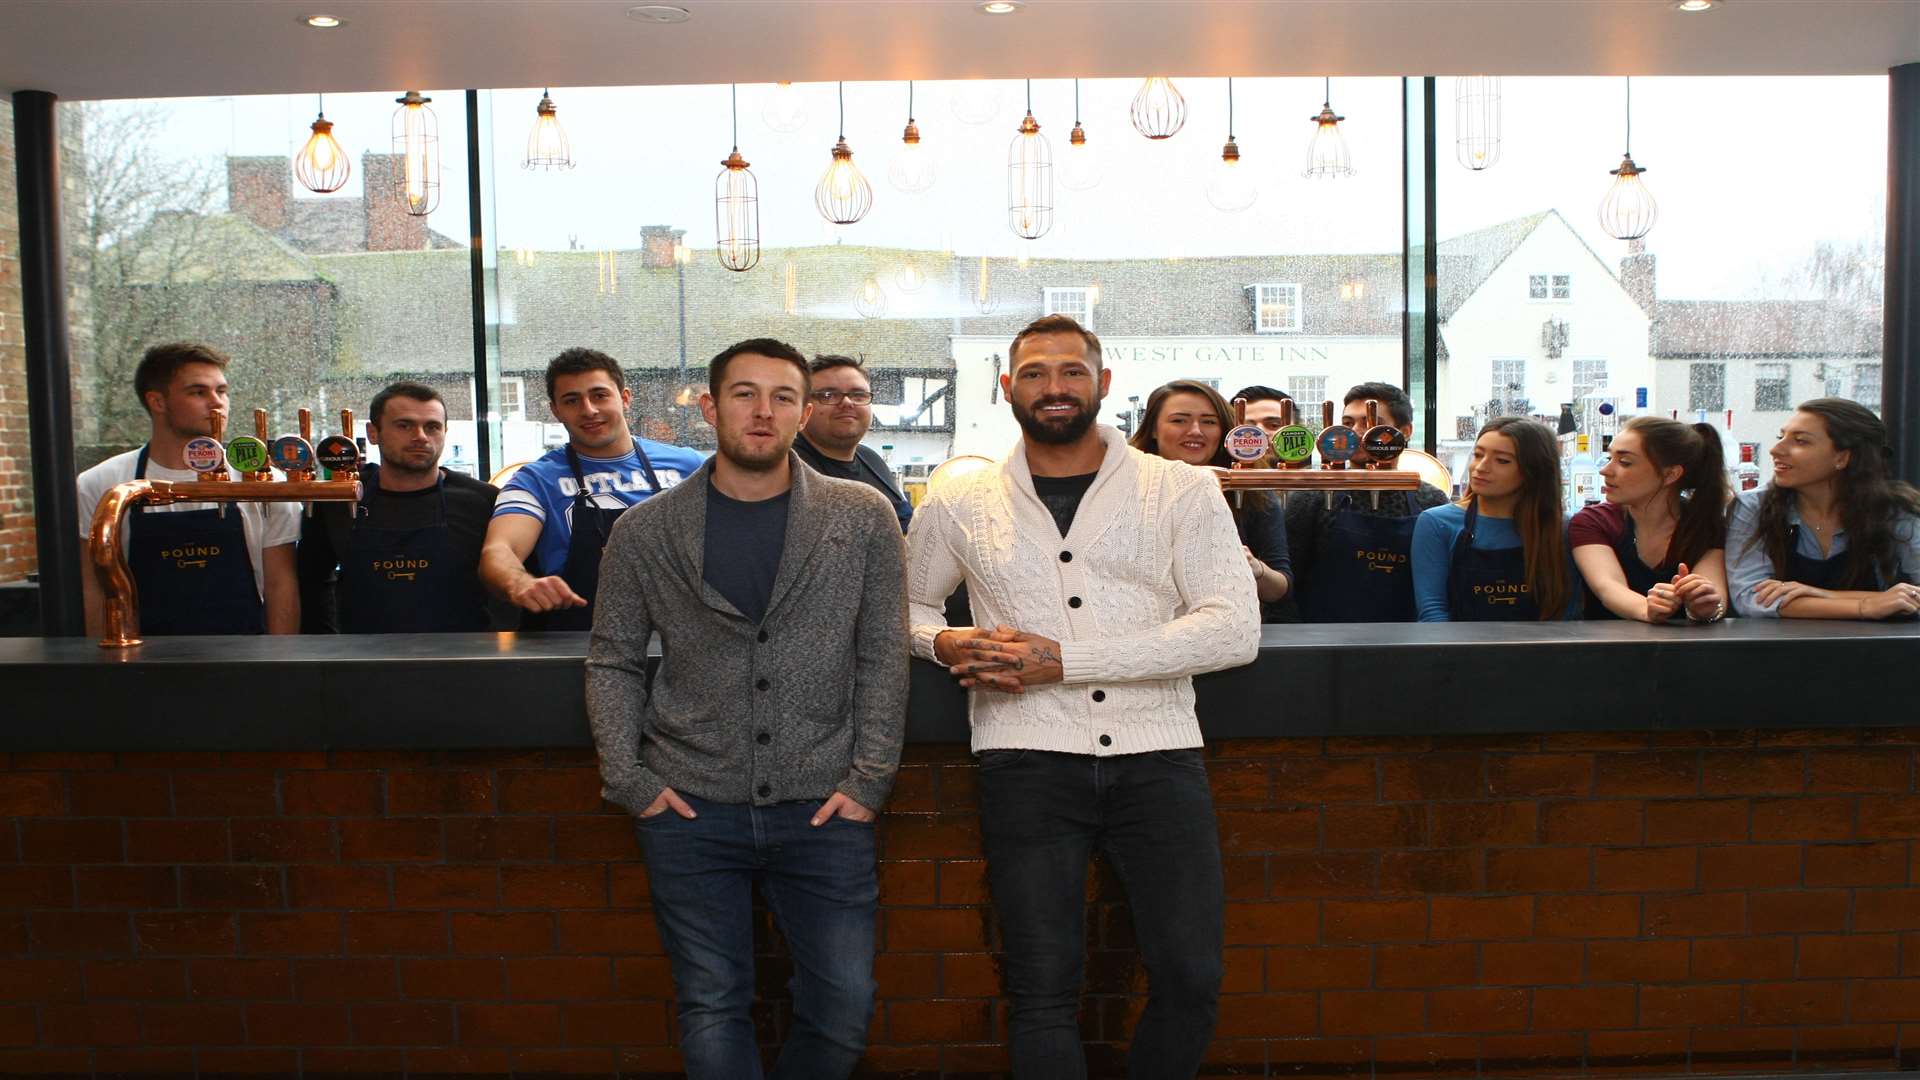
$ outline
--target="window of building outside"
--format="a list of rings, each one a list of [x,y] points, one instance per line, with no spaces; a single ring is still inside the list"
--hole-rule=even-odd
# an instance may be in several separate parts
[[[1492,361],[1491,394],[1487,408],[1488,417],[1525,415],[1532,411],[1526,395],[1527,379],[1526,375],[1527,361],[1523,359],[1505,358]]]
[[[425,217],[407,213],[405,157],[392,144],[394,94],[327,94],[324,108],[351,169],[344,186],[324,196],[305,189],[292,173],[293,152],[304,144],[318,106],[312,95],[200,98],[63,103],[58,121],[71,150],[67,164],[69,220],[63,223],[69,258],[76,464],[83,469],[146,441],[151,424],[132,387],[133,372],[147,346],[180,339],[208,344],[231,357],[229,435],[253,433],[255,409],[265,409],[271,437],[296,431],[300,408],[312,411],[315,438],[338,431],[341,408],[353,410],[357,437],[364,434],[370,400],[385,384],[401,378],[424,381],[443,392],[450,421],[443,465],[472,472],[478,469],[469,384],[473,358],[464,92],[426,90],[438,126],[440,174],[415,176],[418,191],[439,197]]]
[[[727,85],[550,89],[576,159],[571,171],[527,170],[520,164],[542,88],[498,89],[480,95],[486,154],[483,248],[497,297],[490,312],[501,377],[524,379],[524,419],[503,421],[504,461],[529,460],[556,437],[540,373],[560,349],[583,344],[606,350],[626,367],[639,434],[704,449],[715,441],[698,408],[709,358],[734,341],[766,334],[807,352],[861,356],[876,390],[869,444],[909,481],[954,454],[1004,455],[1020,433],[997,383],[1015,332],[1048,311],[1061,311],[1097,328],[1113,378],[1101,421],[1124,426],[1157,386],[1184,377],[1226,389],[1317,376],[1332,393],[1362,380],[1399,381],[1401,368],[1401,80],[1341,79],[1333,85],[1357,176],[1329,184],[1298,176],[1324,89],[1318,78],[1234,80],[1241,114],[1256,100],[1276,109],[1266,135],[1240,134],[1243,159],[1259,182],[1257,201],[1239,214],[1215,210],[1204,193],[1228,125],[1224,79],[1179,79],[1189,112],[1182,136],[1161,143],[1140,138],[1128,117],[1139,79],[1082,79],[1080,116],[1096,162],[1077,163],[1065,137],[1074,123],[1072,80],[1034,80],[1032,108],[1053,151],[1056,217],[1048,233],[1029,242],[1006,227],[1006,150],[1026,109],[1019,82],[915,82],[913,109],[933,183],[915,193],[893,183],[909,101],[906,82],[846,83],[846,138],[874,193],[871,211],[855,225],[828,225],[815,208],[814,190],[839,131],[834,83],[738,87],[739,149],[758,181],[759,263],[745,273],[726,270],[716,256],[715,179],[732,143]],[[633,116],[650,117],[646,141],[631,139]],[[1260,298],[1250,283],[1282,285]]]
[[[1882,364],[1878,362],[1856,364],[1853,369],[1853,385],[1851,398],[1879,413],[1882,406]]]
[[[1326,376],[1294,376],[1289,378],[1286,389],[1296,402],[1301,423],[1318,432],[1322,425],[1322,403],[1328,400],[1328,385]]]
[[[1754,367],[1754,395],[1753,408],[1757,411],[1781,411],[1792,410],[1793,404],[1791,386],[1791,365],[1787,363],[1757,363]]]
[[[1726,393],[1726,364],[1701,362],[1688,365],[1688,392],[1686,409],[1695,412],[1718,412],[1725,409]]]
[[[1664,416],[1707,408],[1718,425],[1733,408],[1731,441],[1766,443],[1775,436],[1782,365],[1789,406],[1838,380],[1848,395],[1878,407],[1878,388],[1851,373],[1880,359],[1886,192],[1887,79],[1874,77],[1634,77],[1631,151],[1658,206],[1657,222],[1640,241],[1619,240],[1603,231],[1598,212],[1625,148],[1625,81],[1620,78],[1502,78],[1501,156],[1493,167],[1474,172],[1456,160],[1453,110],[1442,107],[1436,117],[1440,356],[1436,387],[1442,457],[1459,477],[1470,443],[1454,433],[1478,431],[1490,407],[1524,403],[1527,412],[1552,424],[1567,403],[1582,431],[1603,436],[1637,413]],[[1751,179],[1764,168],[1755,154],[1784,130],[1818,130],[1826,155],[1820,200],[1781,203]],[[1579,354],[1555,347],[1546,304]],[[1514,357],[1527,360],[1522,388],[1508,391]],[[1440,78],[1438,100],[1449,101],[1453,79]]]
[[[1302,323],[1301,300],[1301,286],[1294,284],[1260,284],[1254,286],[1256,331],[1262,333],[1291,333],[1300,330]]]
[[[1092,305],[1089,288],[1084,287],[1069,288],[1046,288],[1043,308],[1044,313],[1064,315],[1074,319],[1087,329],[1094,329]]]

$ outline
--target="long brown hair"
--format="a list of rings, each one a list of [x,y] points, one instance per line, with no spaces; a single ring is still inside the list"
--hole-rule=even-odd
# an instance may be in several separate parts
[[[1795,409],[1819,417],[1836,449],[1851,452],[1847,465],[1836,474],[1834,490],[1842,527],[1848,534],[1848,547],[1844,555],[1845,580],[1856,588],[1873,588],[1876,582],[1895,581],[1899,572],[1899,554],[1894,535],[1895,519],[1901,515],[1920,515],[1920,491],[1893,477],[1886,426],[1871,410],[1851,400],[1831,397],[1808,400]],[[1788,511],[1798,498],[1793,490],[1773,484],[1761,496],[1756,531],[1748,546],[1762,545],[1777,576],[1785,577],[1790,552]]]
[[[1691,492],[1680,504],[1676,525],[1669,547],[1674,561],[1695,564],[1709,551],[1724,547],[1731,490],[1724,465],[1722,445],[1717,428],[1707,423],[1687,424],[1663,417],[1641,416],[1626,422],[1623,430],[1634,432],[1640,438],[1645,454],[1658,472],[1676,466],[1683,468],[1675,493]]]
[[[1145,453],[1160,456],[1156,432],[1159,417],[1170,397],[1181,393],[1197,395],[1205,399],[1220,418],[1220,441],[1207,465],[1223,468],[1230,468],[1234,461],[1225,450],[1225,435],[1234,425],[1234,413],[1222,393],[1210,385],[1195,380],[1179,379],[1164,384],[1150,393],[1136,430],[1129,440],[1129,445]],[[1241,525],[1246,509],[1264,509],[1271,500],[1270,493],[1263,491],[1244,492],[1242,505],[1233,507],[1236,525]]]
[[[1522,541],[1526,577],[1543,621],[1563,619],[1574,590],[1567,566],[1567,549],[1563,526],[1560,457],[1557,436],[1542,423],[1523,417],[1498,417],[1485,424],[1476,439],[1491,434],[1502,434],[1514,444],[1516,461],[1522,477],[1512,519]],[[1469,478],[1460,504],[1469,505],[1476,496]]]

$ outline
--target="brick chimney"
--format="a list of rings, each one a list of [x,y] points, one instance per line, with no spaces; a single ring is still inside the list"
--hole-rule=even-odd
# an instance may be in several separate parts
[[[1656,281],[1656,257],[1646,252],[1644,239],[1635,239],[1628,242],[1628,256],[1620,263],[1620,278],[1622,286],[1643,310],[1651,316],[1657,298]]]
[[[674,265],[674,249],[686,231],[663,225],[651,225],[641,227],[642,247],[642,267],[647,268],[667,268]]]
[[[227,160],[229,211],[249,220],[268,232],[278,233],[286,228],[291,190],[290,161],[283,157],[231,157]]]
[[[361,171],[366,228],[366,251],[424,250],[428,245],[427,218],[408,215],[397,192],[403,166],[401,155],[368,153],[362,154]]]

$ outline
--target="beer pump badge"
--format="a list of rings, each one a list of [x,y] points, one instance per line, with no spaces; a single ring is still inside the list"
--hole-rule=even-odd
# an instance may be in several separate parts
[[[1234,427],[1227,433],[1224,445],[1228,456],[1237,462],[1251,463],[1261,461],[1268,451],[1268,437],[1266,431],[1257,425],[1243,424]]]
[[[197,436],[187,441],[183,449],[183,456],[188,467],[197,473],[204,474],[214,472],[221,468],[225,457],[225,452],[220,442],[208,436]]]
[[[1323,428],[1318,438],[1318,449],[1323,462],[1348,462],[1360,447],[1360,436],[1351,428],[1341,424],[1333,424]]]
[[[318,444],[317,457],[320,464],[332,472],[355,471],[359,468],[361,461],[359,450],[353,440],[341,435],[332,435],[324,438]]]
[[[269,460],[268,449],[265,443],[256,437],[241,435],[232,439],[227,446],[227,461],[234,470],[243,473],[259,472],[266,468]]]
[[[1391,425],[1383,424],[1370,429],[1364,437],[1364,448],[1370,457],[1383,462],[1391,462],[1407,449],[1408,441],[1404,432]]]
[[[285,435],[274,440],[270,447],[272,463],[284,472],[312,472],[316,456],[311,445],[298,435]]]
[[[1294,464],[1309,460],[1314,452],[1315,440],[1312,431],[1303,425],[1294,424],[1282,427],[1273,434],[1271,444],[1275,457],[1283,463]]]

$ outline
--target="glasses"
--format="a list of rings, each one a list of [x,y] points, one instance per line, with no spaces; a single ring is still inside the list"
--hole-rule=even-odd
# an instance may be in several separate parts
[[[833,389],[812,390],[808,396],[814,401],[829,406],[837,404],[842,400],[855,405],[869,405],[874,397],[870,390],[856,390],[844,391]]]

